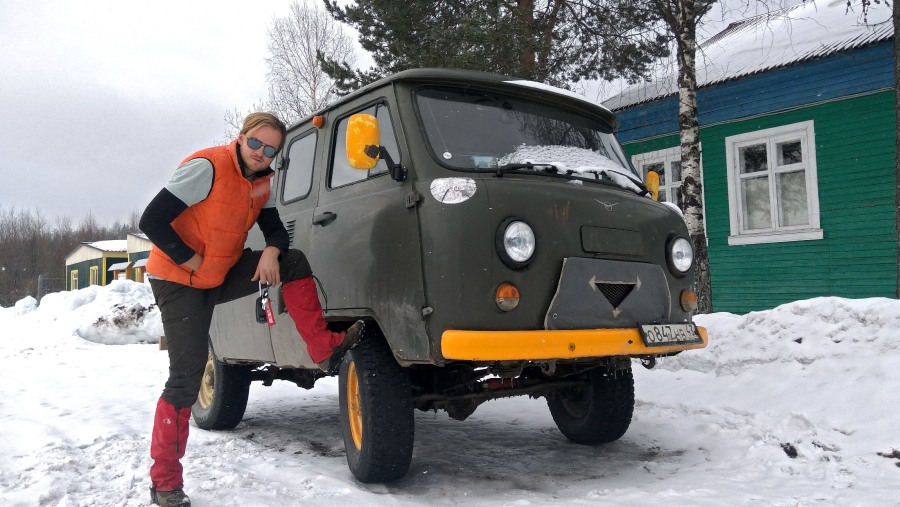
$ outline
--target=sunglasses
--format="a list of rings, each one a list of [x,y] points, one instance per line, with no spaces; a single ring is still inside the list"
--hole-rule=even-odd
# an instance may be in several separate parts
[[[254,137],[248,137],[246,143],[248,147],[252,150],[257,150],[261,147],[264,147],[263,153],[266,157],[270,158],[274,158],[278,151],[278,149],[272,146],[264,144],[258,139]]]

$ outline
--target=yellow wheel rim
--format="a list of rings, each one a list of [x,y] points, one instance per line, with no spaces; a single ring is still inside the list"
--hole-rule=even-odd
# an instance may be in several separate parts
[[[350,362],[347,372],[347,380],[346,384],[347,394],[347,403],[349,424],[352,438],[357,450],[362,450],[363,431],[362,426],[362,415],[360,399],[360,393],[358,376],[355,362]]]
[[[214,394],[215,378],[215,373],[212,353],[209,353],[208,358],[201,382],[200,390],[198,396],[198,402],[203,409],[207,409],[212,403]]]

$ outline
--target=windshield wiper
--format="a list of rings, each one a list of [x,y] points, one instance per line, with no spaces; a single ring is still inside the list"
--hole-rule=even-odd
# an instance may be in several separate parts
[[[559,172],[558,168],[553,164],[541,163],[537,164],[527,163],[512,163],[490,169],[494,172],[496,177],[502,177],[504,173],[525,169],[531,170],[540,169],[544,172],[555,174]]]
[[[506,173],[524,169],[553,174],[558,174],[571,177],[578,177],[586,179],[581,172],[571,170],[561,171],[556,165],[548,163],[512,163],[490,169],[494,173],[495,177],[501,177]],[[626,174],[614,170],[614,173],[627,179],[636,186],[638,195],[644,196],[650,193],[642,181]],[[613,172],[606,169],[599,169],[592,172],[596,175],[594,181],[605,183],[620,187],[622,186],[613,182],[607,172]],[[607,179],[600,178],[601,175],[605,176]]]

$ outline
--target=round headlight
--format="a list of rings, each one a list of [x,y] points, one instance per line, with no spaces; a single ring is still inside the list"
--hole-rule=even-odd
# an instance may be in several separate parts
[[[693,249],[690,241],[682,237],[679,237],[669,243],[668,258],[670,269],[675,275],[682,276],[688,272],[693,263]]]
[[[505,263],[513,268],[521,268],[528,264],[531,260],[535,251],[536,242],[534,233],[531,227],[526,223],[519,219],[506,219],[499,227],[497,233],[497,244],[498,252]]]

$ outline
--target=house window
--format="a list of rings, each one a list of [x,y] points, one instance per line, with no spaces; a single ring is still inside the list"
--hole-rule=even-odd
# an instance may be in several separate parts
[[[632,157],[632,163],[640,172],[645,181],[648,171],[657,171],[660,179],[659,196],[658,200],[673,203],[682,209],[681,194],[680,190],[682,183],[680,146],[667,149],[640,154]]]
[[[725,138],[731,233],[728,242],[732,245],[823,239],[823,233],[819,225],[818,193],[813,121],[809,121]]]
[[[78,271],[76,270],[71,270],[70,273],[70,290],[76,290],[79,288],[78,285]]]
[[[89,285],[99,285],[99,267],[97,266],[91,266],[90,269],[90,278]]]

